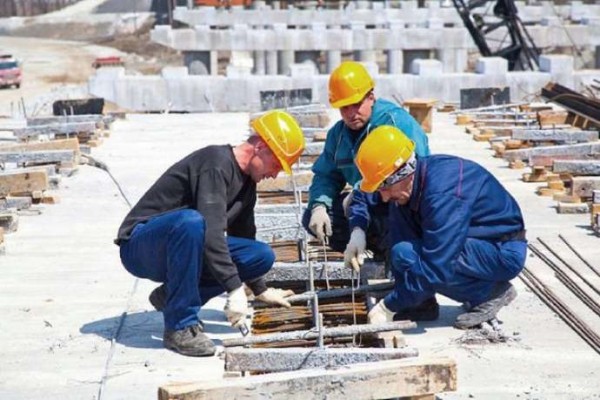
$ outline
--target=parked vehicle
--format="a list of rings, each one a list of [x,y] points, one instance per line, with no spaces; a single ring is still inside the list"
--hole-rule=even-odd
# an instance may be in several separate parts
[[[13,86],[19,89],[22,81],[22,73],[21,68],[19,62],[10,55],[0,55],[0,87],[9,87]]]

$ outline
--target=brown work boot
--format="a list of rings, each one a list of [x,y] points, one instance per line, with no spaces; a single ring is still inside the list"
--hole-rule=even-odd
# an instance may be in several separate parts
[[[510,282],[498,282],[492,291],[490,299],[474,307],[468,312],[458,316],[454,325],[457,329],[469,329],[480,325],[485,322],[495,318],[499,310],[510,303],[518,296],[516,291]]]
[[[163,341],[164,347],[184,355],[197,357],[214,355],[216,350],[213,342],[203,333],[203,329],[201,325],[197,324],[178,330],[164,330]]]
[[[419,305],[401,310],[395,314],[394,321],[408,320],[415,321],[433,321],[439,318],[439,304],[434,296],[424,301]]]

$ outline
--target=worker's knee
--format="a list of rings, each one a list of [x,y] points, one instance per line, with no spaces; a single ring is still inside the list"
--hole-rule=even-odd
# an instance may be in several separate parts
[[[257,242],[255,252],[256,256],[260,261],[258,264],[258,271],[256,271],[258,276],[266,274],[272,267],[275,261],[275,254],[272,248],[268,244],[260,242]]]
[[[179,238],[184,237],[201,242],[204,240],[205,228],[205,218],[196,210],[187,209],[185,210],[178,211],[178,215],[170,233],[170,238]]]
[[[411,268],[414,264],[418,262],[420,255],[420,246],[418,241],[404,241],[398,243],[393,246],[390,252],[390,259],[392,268],[398,272],[403,272]]]

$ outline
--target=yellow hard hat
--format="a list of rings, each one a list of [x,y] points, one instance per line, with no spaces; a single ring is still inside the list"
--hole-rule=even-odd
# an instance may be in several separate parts
[[[253,120],[251,124],[253,128],[269,147],[280,162],[284,171],[291,176],[291,167],[299,158],[305,147],[305,141],[303,133],[295,118],[285,111],[279,110],[272,110]]]
[[[363,192],[374,192],[381,186],[382,182],[408,161],[414,153],[415,145],[402,131],[393,126],[384,125],[376,128],[366,137],[360,146],[355,158],[355,162],[363,178],[360,187]]]
[[[346,61],[337,67],[332,73],[329,79],[329,101],[332,107],[339,108],[360,102],[370,90],[374,89],[374,83],[366,68],[360,63],[352,61]]]

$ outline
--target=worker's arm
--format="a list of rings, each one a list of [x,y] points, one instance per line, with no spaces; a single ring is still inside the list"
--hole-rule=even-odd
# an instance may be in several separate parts
[[[256,201],[256,194],[254,191],[253,198],[248,203],[244,205],[244,209],[240,212],[238,217],[235,220],[228,228],[228,235],[231,236],[245,238],[254,240],[256,237],[256,230],[254,210],[255,205]]]
[[[348,216],[350,231],[357,227],[366,232],[370,224],[371,218],[369,209],[379,204],[382,202],[381,197],[378,192],[372,193],[365,193],[356,188],[351,193],[352,198],[348,206]]]
[[[338,169],[334,155],[337,147],[337,142],[339,135],[333,134],[333,128],[328,134],[323,151],[314,164],[312,170],[314,176],[309,191],[309,201],[308,208],[311,209],[317,204],[324,204],[329,210],[332,207],[333,199],[339,195],[346,184],[346,180],[342,173]],[[349,160],[350,164],[354,161]]]
[[[196,208],[203,216],[205,220],[204,265],[227,292],[239,288],[242,284],[236,267],[231,258],[225,236],[227,229],[227,188],[229,184],[223,171],[215,168],[203,171],[197,178]]]
[[[424,199],[420,202],[418,218],[421,222],[421,261],[405,273],[404,289],[413,292],[419,292],[432,287],[432,285],[446,283],[455,273],[457,259],[465,244],[471,215],[470,206],[465,200],[453,194],[436,194]],[[401,229],[415,222],[407,218],[394,218],[389,222],[395,224],[394,229]],[[406,216],[411,212],[408,207],[404,206],[401,213],[394,213],[394,216]],[[413,239],[407,233],[405,241]]]

